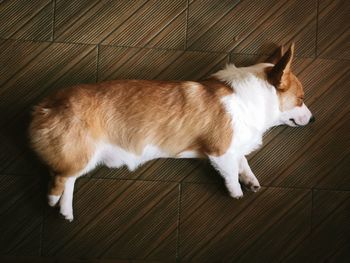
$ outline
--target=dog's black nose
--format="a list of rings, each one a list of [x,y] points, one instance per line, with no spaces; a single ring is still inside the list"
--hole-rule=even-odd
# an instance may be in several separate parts
[[[315,122],[315,118],[316,117],[312,116],[309,121],[309,123],[311,123]]]

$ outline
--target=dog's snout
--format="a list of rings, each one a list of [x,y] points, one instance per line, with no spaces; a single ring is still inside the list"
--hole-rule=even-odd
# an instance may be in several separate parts
[[[315,122],[315,117],[313,116],[312,115],[309,121],[309,123],[311,123]]]

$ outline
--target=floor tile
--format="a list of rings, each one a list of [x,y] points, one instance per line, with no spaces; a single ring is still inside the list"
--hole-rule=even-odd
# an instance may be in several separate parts
[[[39,177],[31,177],[7,175],[1,174],[0,177],[0,215],[1,219],[0,230],[0,255],[5,255],[9,256],[13,255],[22,256],[40,256],[41,237],[43,214],[43,188]]]
[[[299,245],[291,254],[286,257],[286,262],[310,262],[314,263],[321,262],[347,262],[350,255],[350,224],[350,192],[345,191],[314,190],[313,195],[312,229],[311,235],[302,242]]]
[[[151,79],[174,80],[195,80],[206,77],[220,69],[228,62],[228,56],[224,53],[217,53],[174,51],[133,48],[123,48],[107,46],[101,46],[100,55],[99,80],[123,79]]]
[[[180,222],[179,243],[179,251],[180,259],[184,261],[205,262],[211,262],[215,261],[226,262],[232,261],[253,262],[257,260],[269,262],[276,262],[282,259],[290,251],[306,236],[310,233],[311,199],[311,192],[306,190],[274,188],[264,188],[259,192],[254,194],[250,193],[246,194],[243,199],[237,200],[230,198],[224,189],[215,185],[204,185],[183,184],[182,189]]]
[[[100,179],[91,179],[83,178],[78,180],[74,197],[74,208],[75,218],[72,223],[66,222],[58,216],[58,211],[50,209],[45,220],[43,246],[43,252],[44,256],[86,258],[97,258],[138,259],[175,261],[176,255],[176,246],[177,234],[179,193],[177,184],[170,183]]]
[[[319,56],[324,58],[341,59],[350,59],[349,43],[350,37],[350,32],[348,24],[344,21],[349,21],[349,16],[350,10],[349,6],[347,2],[342,0],[320,0],[319,3],[318,28],[317,40],[317,51]]]
[[[185,44],[186,20],[186,13],[187,3],[185,0],[175,1],[146,1],[142,0],[132,1],[102,1],[56,0],[55,40],[60,41],[93,44],[99,44],[97,43],[125,46],[143,46],[167,48],[178,49],[183,49]]]
[[[349,257],[350,212],[350,153],[349,122],[350,115],[348,25],[349,4],[342,0],[281,1],[197,0],[137,0],[133,1],[93,0],[40,0],[34,1],[4,0],[0,6],[0,262],[84,262],[116,262],[120,263],[163,262],[347,262]],[[130,172],[126,168],[114,169],[99,167],[77,181],[74,199],[75,219],[71,224],[60,218],[57,208],[50,208],[46,203],[48,170],[29,147],[27,130],[32,106],[52,91],[75,84],[118,79],[200,80],[221,69],[230,62],[242,67],[264,61],[280,45],[288,46],[292,42],[296,42],[296,56],[292,68],[304,86],[307,104],[316,118],[316,122],[304,128],[276,127],[265,133],[263,147],[248,156],[250,165],[263,187],[258,193],[244,192],[244,197],[238,201],[230,198],[221,176],[206,160],[184,159],[160,159],[151,161]]]
[[[235,1],[227,0],[218,2],[205,0],[192,1],[189,7],[188,38],[187,45],[189,49],[194,50],[229,51],[234,51],[235,53],[256,54],[268,54],[272,45],[279,44],[285,44],[295,40],[298,47],[297,54],[303,56],[314,56],[315,52],[316,30],[316,21],[317,1],[255,1],[253,5],[250,1]]]
[[[7,67],[0,67],[0,135],[4,142],[0,147],[1,151],[5,153],[1,155],[0,167],[0,171],[8,173],[23,174],[34,173],[34,169],[33,163],[37,162],[28,148],[27,131],[30,117],[31,107],[46,95],[53,91],[73,84],[95,82],[96,78],[96,50],[95,46],[40,42],[1,40],[0,45],[2,52],[0,56],[1,63]],[[37,173],[43,170],[36,169]]]
[[[11,0],[9,1],[1,1],[0,10],[1,15],[0,18],[0,38],[35,40],[52,40],[53,18],[53,1],[47,0],[31,1]]]

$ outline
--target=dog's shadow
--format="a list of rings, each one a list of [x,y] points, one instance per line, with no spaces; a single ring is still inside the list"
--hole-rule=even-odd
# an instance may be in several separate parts
[[[47,169],[30,148],[29,142],[28,129],[30,118],[30,114],[29,111],[24,113],[2,126],[0,131],[1,149],[0,176],[9,177],[17,177],[14,181],[19,183],[14,184],[20,189],[14,189],[16,194],[21,192],[26,195],[33,197],[40,195],[40,199],[44,201],[44,196],[46,191],[46,187],[48,180],[48,171]],[[42,206],[38,204],[34,204],[28,203],[27,205],[33,207],[38,213],[42,213]],[[37,198],[29,198],[26,200],[33,200]],[[28,185],[33,185],[33,187],[28,187]]]

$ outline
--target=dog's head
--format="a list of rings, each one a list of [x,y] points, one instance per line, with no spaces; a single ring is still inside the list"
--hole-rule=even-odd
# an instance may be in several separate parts
[[[276,88],[279,101],[280,112],[281,112],[279,120],[281,124],[285,124],[293,127],[306,125],[309,123],[314,121],[315,119],[310,111],[304,103],[304,93],[302,84],[292,72],[291,66],[294,54],[294,42],[286,52],[283,51],[283,47],[281,47],[270,57],[268,62],[276,65],[267,69],[267,78],[270,84],[271,84]]]

